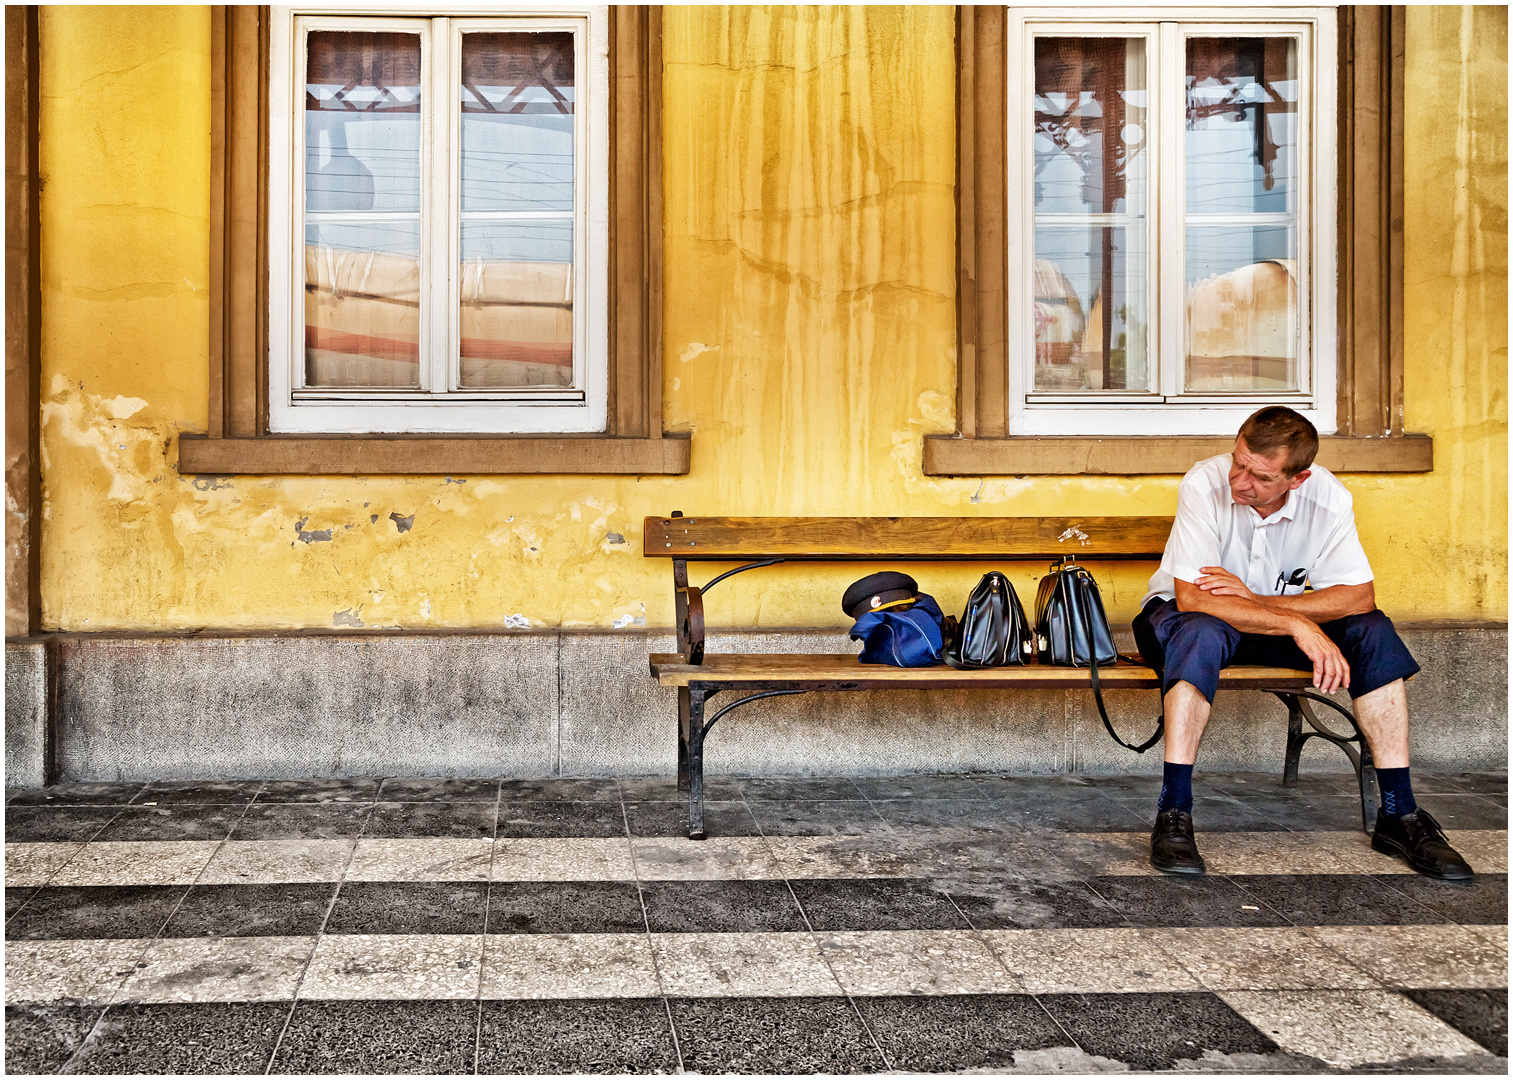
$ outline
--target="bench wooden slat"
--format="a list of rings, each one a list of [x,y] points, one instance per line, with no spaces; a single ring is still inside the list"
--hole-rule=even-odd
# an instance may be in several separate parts
[[[1160,559],[1173,521],[1171,517],[879,517],[864,518],[698,517],[677,518],[658,516],[644,519],[644,555],[696,560],[752,560],[768,558],[829,561],[874,559],[945,560],[1054,558],[1065,553],[1087,560]]]
[[[977,671],[960,671],[945,665],[927,668],[899,668],[886,665],[861,664],[856,654],[707,654],[702,665],[688,665],[680,654],[651,654],[650,669],[661,686],[682,687],[694,682],[715,683],[802,681],[836,682],[881,688],[947,688],[965,686],[984,689],[1053,689],[1086,688],[1089,684],[1089,670],[1036,664],[1007,666]],[[1301,689],[1312,685],[1312,672],[1281,668],[1236,666],[1221,672],[1221,686],[1236,688],[1278,688]],[[1100,681],[1105,689],[1143,689],[1160,687],[1152,668],[1122,663],[1113,667],[1100,667]]]

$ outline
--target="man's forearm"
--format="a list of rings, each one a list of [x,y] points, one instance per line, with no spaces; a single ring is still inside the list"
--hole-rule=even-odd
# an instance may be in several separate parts
[[[1315,623],[1329,622],[1352,615],[1368,613],[1375,609],[1374,588],[1370,582],[1364,585],[1340,585],[1297,595],[1283,596],[1260,596],[1255,599],[1258,604],[1272,612],[1301,616]]]
[[[1313,620],[1300,613],[1283,610],[1274,610],[1258,601],[1232,595],[1217,595],[1203,590],[1191,583],[1179,580],[1175,583],[1178,608],[1184,611],[1199,611],[1221,619],[1243,633],[1251,633],[1276,636],[1294,636],[1303,624],[1312,624]]]

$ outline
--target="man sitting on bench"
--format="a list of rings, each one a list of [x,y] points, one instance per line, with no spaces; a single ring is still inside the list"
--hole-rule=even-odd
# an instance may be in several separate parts
[[[1319,441],[1313,425],[1296,411],[1280,406],[1258,410],[1242,424],[1233,452],[1198,462],[1182,479],[1171,535],[1133,628],[1141,654],[1162,676],[1166,763],[1151,851],[1152,866],[1167,873],[1203,874],[1206,870],[1193,836],[1191,775],[1222,667],[1241,664],[1313,669],[1315,687],[1328,694],[1344,686],[1352,697],[1355,717],[1373,755],[1382,797],[1372,841],[1374,849],[1405,858],[1418,873],[1449,880],[1470,880],[1473,870],[1451,846],[1436,821],[1415,803],[1409,780],[1408,720],[1404,681],[1420,670],[1385,614],[1376,608],[1372,571],[1357,535],[1350,493],[1329,471],[1313,464]]]

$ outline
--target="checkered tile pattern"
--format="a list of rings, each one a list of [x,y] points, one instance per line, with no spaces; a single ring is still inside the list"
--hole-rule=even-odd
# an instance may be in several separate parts
[[[1146,860],[1158,778],[891,777],[867,779],[710,779],[704,843],[682,838],[686,807],[669,780],[385,779],[73,785],[10,794],[6,806],[7,1072],[217,1073],[646,1072],[839,1073],[886,1071],[1507,1071],[1506,774],[1417,777],[1418,793],[1479,872],[1470,886],[1431,882],[1368,847],[1352,777],[1314,776],[1287,790],[1273,776],[1198,776],[1194,815],[1210,875],[1197,880],[1156,875]]]

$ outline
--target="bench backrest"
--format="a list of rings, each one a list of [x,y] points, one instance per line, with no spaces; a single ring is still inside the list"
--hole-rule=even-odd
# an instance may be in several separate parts
[[[687,560],[918,560],[1041,559],[1070,554],[1086,560],[1160,559],[1174,519],[1167,517],[707,517],[656,516],[644,519],[644,555]]]

